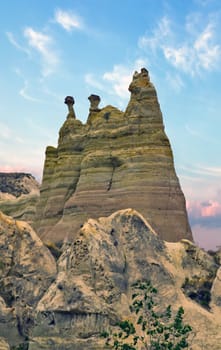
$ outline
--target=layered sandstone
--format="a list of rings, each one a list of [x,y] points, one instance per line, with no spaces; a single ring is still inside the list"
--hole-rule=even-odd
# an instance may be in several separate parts
[[[98,95],[91,95],[89,99],[91,103],[88,119],[85,125],[76,119],[73,109],[73,101],[69,102],[69,112],[66,120],[60,131],[58,144],[57,148],[53,147],[47,147],[41,193],[37,213],[35,228],[44,241],[60,241],[65,238],[72,239],[88,217],[97,218],[102,215],[106,216],[117,210],[130,207],[139,211],[150,223],[162,238],[171,241],[177,241],[183,238],[193,239],[187,217],[184,197],[174,168],[173,157],[170,144],[165,132],[160,108],[155,88],[150,81],[147,70],[143,68],[140,73],[135,72],[132,82],[129,87],[131,97],[125,113],[110,105],[99,110],[98,106],[100,99]]]

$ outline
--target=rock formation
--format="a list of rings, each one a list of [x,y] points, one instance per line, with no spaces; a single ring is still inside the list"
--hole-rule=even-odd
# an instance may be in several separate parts
[[[96,95],[91,95],[89,99],[91,103],[88,119],[85,125],[75,118],[73,107],[74,99],[69,96],[64,100],[70,110],[66,120],[60,130],[58,143],[58,147],[47,146],[40,200],[37,210],[37,214],[34,226],[41,238],[45,241],[61,241],[66,238],[73,240],[79,229],[89,217],[96,218],[109,215],[117,210],[124,209],[130,207],[136,209],[143,215],[162,238],[169,241],[177,241],[183,238],[193,240],[186,212],[185,199],[175,172],[172,153],[169,141],[165,133],[161,112],[155,88],[150,81],[148,72],[144,67],[140,73],[135,72],[133,79],[129,87],[131,97],[125,113],[110,105],[99,110],[98,105],[101,99]]]
[[[56,274],[56,265],[53,257],[30,226],[26,222],[17,221],[12,218],[5,215],[0,212],[0,349],[1,347],[1,337],[10,343],[10,349],[26,349],[27,347],[18,346],[26,343],[29,333],[33,326],[34,318],[34,311],[38,302],[47,290]]]
[[[35,191],[39,191],[39,184],[36,180],[31,174],[25,173],[18,173],[20,172],[12,173],[6,173],[0,172],[0,199],[4,197],[3,195],[5,194],[9,194],[15,197],[18,197],[24,194],[28,194],[31,192]]]
[[[118,321],[131,317],[129,309],[132,291],[131,284],[138,279],[151,279],[152,283],[158,290],[159,305],[172,305],[172,309],[176,311],[181,304],[185,310],[185,319],[193,328],[194,337],[191,346],[193,350],[201,350],[205,349],[220,350],[221,336],[220,267],[211,256],[187,240],[175,243],[162,241],[149,224],[139,213],[132,209],[117,211],[109,217],[104,217],[97,220],[89,219],[77,234],[73,242],[63,244],[62,253],[56,263],[50,252],[27,224],[16,221],[1,214],[0,221],[0,348],[10,349],[49,350],[105,350],[104,340],[100,336],[101,332],[115,326]],[[188,291],[191,282],[195,292],[202,296],[202,280],[211,299],[207,299],[207,304],[203,304]]]
[[[40,193],[39,189],[40,185],[36,180],[31,174],[23,173],[0,173],[0,210],[6,214],[11,216],[16,219],[20,219],[25,220],[31,223],[32,222],[36,212],[36,206],[39,199],[39,195]]]

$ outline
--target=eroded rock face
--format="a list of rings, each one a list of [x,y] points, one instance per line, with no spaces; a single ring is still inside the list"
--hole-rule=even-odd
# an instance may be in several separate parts
[[[89,219],[77,234],[74,241],[70,242],[66,241],[63,246],[63,252],[57,262],[57,270],[54,261],[48,250],[43,245],[40,240],[35,240],[35,234],[23,223],[17,222],[16,226],[12,219],[4,216],[0,217],[1,224],[3,228],[1,236],[1,247],[5,246],[6,237],[5,229],[9,230],[7,244],[10,248],[9,253],[5,253],[4,259],[8,264],[2,265],[2,273],[0,293],[0,342],[2,337],[11,345],[16,346],[20,344],[29,345],[28,350],[86,350],[105,349],[104,341],[100,336],[101,332],[112,328],[119,321],[131,318],[129,307],[133,290],[130,286],[137,280],[151,280],[153,285],[158,289],[157,303],[162,306],[172,305],[174,312],[182,305],[185,310],[185,321],[192,325],[195,336],[191,345],[193,350],[202,350],[204,345],[207,349],[220,350],[221,336],[221,327],[220,323],[221,307],[217,301],[217,296],[219,292],[219,270],[212,257],[195,246],[192,242],[185,240],[181,242],[172,243],[164,242],[145,219],[139,213],[132,209],[127,209],[116,212],[109,217],[103,217],[97,220]],[[200,279],[208,278],[211,272],[214,276],[211,282],[211,301],[208,309],[184,294],[183,285],[187,278],[196,275]],[[11,257],[11,246],[13,246],[14,256]],[[20,302],[21,298],[26,300],[26,304]],[[8,301],[8,295],[15,296]],[[30,236],[34,242],[30,245]],[[12,265],[12,259],[17,263]]]
[[[147,70],[143,68],[140,73],[135,72],[132,82],[129,87],[131,98],[124,113],[111,106],[107,106],[99,110],[95,104],[91,108],[86,126],[75,118],[67,118],[59,133],[58,148],[48,147],[46,153],[43,180],[35,225],[36,230],[44,241],[61,241],[65,238],[74,239],[78,230],[88,218],[110,215],[114,211],[130,207],[136,209],[147,219],[162,238],[169,241],[177,241],[182,238],[193,239],[188,221],[185,204],[185,199],[175,172],[172,153],[169,141],[164,131],[162,116],[155,89],[149,78]],[[99,96],[91,95],[90,101],[99,103]]]
[[[8,194],[15,196],[13,197],[18,197],[22,195],[23,194],[28,194],[35,191],[39,191],[39,184],[35,178],[30,174],[24,173],[6,173],[0,172],[0,198],[3,197],[3,193]]]
[[[40,186],[36,179],[30,174],[24,173],[0,173],[0,210],[6,214],[20,220],[25,220],[31,224],[36,213],[36,208],[40,193],[39,188]]]
[[[55,261],[47,248],[43,244],[37,235],[27,223],[21,221],[17,221],[12,218],[5,215],[0,212],[0,337],[6,337],[11,346],[25,342],[28,335],[34,324],[34,310],[37,304],[51,283],[56,274],[56,266]]]

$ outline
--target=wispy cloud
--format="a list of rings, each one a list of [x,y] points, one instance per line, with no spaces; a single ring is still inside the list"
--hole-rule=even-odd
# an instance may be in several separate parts
[[[56,53],[53,49],[53,41],[51,37],[41,32],[36,31],[30,27],[27,27],[24,31],[24,35],[27,39],[30,46],[31,47],[32,47],[41,55],[43,64],[43,69],[42,73],[45,77],[49,75],[55,71],[59,62],[59,59]]]
[[[84,78],[87,84],[107,93],[118,97],[118,105],[123,108],[125,100],[128,100],[129,95],[128,88],[131,81],[132,75],[135,70],[139,70],[146,65],[147,61],[141,58],[139,58],[134,62],[127,65],[121,64],[117,64],[113,66],[112,70],[104,72],[102,76],[95,77],[95,75],[91,73],[87,73]]]
[[[84,78],[86,83],[91,86],[95,88],[100,90],[104,90],[104,85],[100,82],[98,81],[94,75],[95,74],[89,73],[87,73]]]
[[[37,98],[32,96],[28,93],[29,85],[28,81],[25,79],[21,71],[19,71],[21,70],[17,68],[16,67],[15,72],[23,81],[23,86],[19,91],[19,95],[26,99],[27,100],[34,102],[44,102],[42,101],[41,100]]]
[[[29,50],[25,47],[24,47],[18,43],[13,34],[14,33],[8,32],[6,32],[6,35],[10,43],[16,48],[21,51],[26,53],[29,56],[31,56],[30,50]]]
[[[74,29],[82,29],[83,27],[83,22],[81,17],[75,14],[71,11],[66,11],[59,9],[57,9],[55,13],[55,21],[60,25],[67,31],[69,32],[73,30]]]
[[[129,94],[128,91],[128,87],[131,81],[132,75],[135,70],[139,70],[147,63],[145,59],[139,58],[133,64],[127,65],[129,66],[118,64],[120,65],[114,65],[112,71],[106,72],[103,75],[103,81],[105,81],[109,83],[111,87],[112,93],[116,94],[118,96],[122,99],[128,99]]]
[[[166,77],[167,82],[168,82],[173,89],[174,91],[179,92],[185,85],[183,80],[180,76],[179,74],[171,74],[167,72]]]
[[[103,80],[111,84],[112,86],[113,92],[118,96],[123,99],[128,98],[128,88],[131,78],[131,73],[127,67],[120,65],[115,65],[112,71],[104,73],[103,76]]]
[[[190,21],[190,15],[186,19],[185,33],[178,32],[178,28],[175,28],[175,23],[165,16],[160,20],[157,26],[152,33],[147,33],[143,36],[139,38],[138,45],[141,49],[151,51],[153,55],[159,51],[169,64],[181,71],[192,75],[201,74],[202,71],[211,71],[217,68],[221,60],[221,42],[216,33],[219,30],[217,22],[210,20],[204,26],[204,28],[198,28],[198,14],[194,15],[195,20]],[[184,36],[183,42],[180,38],[183,34]]]
[[[198,175],[208,177],[212,177],[216,178],[217,177],[221,178],[221,167],[212,167],[201,165],[197,165],[193,166],[193,164],[191,167],[185,166],[180,167],[180,170],[185,173],[187,174]]]
[[[21,96],[27,100],[34,102],[42,102],[41,100],[33,97],[29,95],[27,91],[28,91],[28,82],[26,79],[24,82],[24,86],[19,90],[20,97]]]
[[[158,22],[158,23],[156,27],[150,36],[148,33],[142,36],[138,39],[138,46],[143,49],[149,49],[154,52],[160,47],[162,48],[163,42],[164,44],[165,39],[168,40],[167,38],[171,38],[172,34],[171,27],[171,22],[169,18],[165,16]]]

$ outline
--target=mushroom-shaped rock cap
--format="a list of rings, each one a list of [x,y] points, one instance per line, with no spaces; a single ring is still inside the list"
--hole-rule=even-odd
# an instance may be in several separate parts
[[[75,102],[74,98],[71,96],[66,96],[64,102],[65,104],[69,105],[73,105]]]
[[[88,99],[90,102],[90,106],[89,111],[92,112],[98,112],[101,110],[98,107],[98,106],[100,102],[101,101],[100,96],[93,94],[91,94],[88,98]]]
[[[88,98],[88,99],[90,102],[95,101],[100,101],[100,99],[101,101],[100,96],[93,94],[91,94]]]

